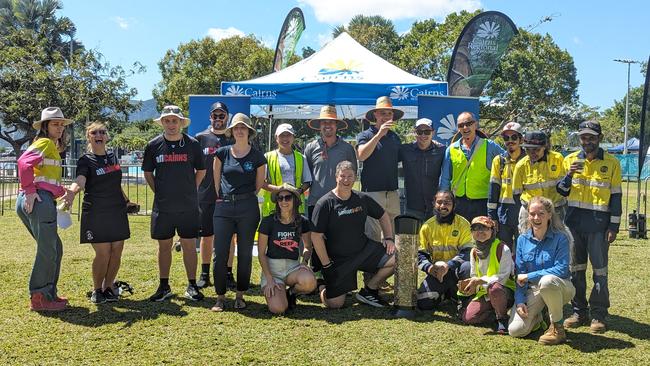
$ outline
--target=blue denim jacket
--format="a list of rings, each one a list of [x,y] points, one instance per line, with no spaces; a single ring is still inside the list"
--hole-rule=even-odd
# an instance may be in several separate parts
[[[528,274],[528,282],[523,286],[517,285],[515,293],[515,304],[526,303],[528,283],[537,284],[543,275],[554,275],[563,279],[570,279],[569,265],[570,261],[570,252],[569,241],[565,234],[548,230],[543,240],[539,241],[533,236],[532,229],[519,236],[517,241],[516,252],[515,266],[517,274]]]

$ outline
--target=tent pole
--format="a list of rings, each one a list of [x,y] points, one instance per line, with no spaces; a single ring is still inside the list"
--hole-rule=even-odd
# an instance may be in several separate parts
[[[273,114],[272,116],[273,106],[271,105],[269,105],[269,122],[268,135],[268,139],[267,152],[270,151],[271,151],[271,144],[272,132]]]

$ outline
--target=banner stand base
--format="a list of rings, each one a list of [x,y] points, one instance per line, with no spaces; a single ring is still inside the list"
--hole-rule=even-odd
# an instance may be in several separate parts
[[[416,316],[416,312],[414,308],[412,307],[406,307],[396,306],[394,316],[397,318],[409,318],[407,319],[413,318]]]

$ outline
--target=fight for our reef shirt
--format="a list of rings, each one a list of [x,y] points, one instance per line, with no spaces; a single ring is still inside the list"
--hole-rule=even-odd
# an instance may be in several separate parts
[[[155,193],[154,197],[153,210],[160,212],[181,212],[198,210],[196,181],[195,180],[195,171],[205,169],[204,161],[199,141],[183,133],[181,141],[168,141],[161,135],[157,136],[148,143],[145,149],[142,166],[143,172],[154,172]]]
[[[307,218],[303,217],[299,228],[295,223],[289,224],[284,224],[275,218],[275,215],[270,215],[263,218],[259,227],[259,233],[263,234],[268,236],[268,241],[266,253],[267,257],[273,259],[287,259],[298,260],[300,255],[300,241],[301,235],[310,232],[310,224]]]

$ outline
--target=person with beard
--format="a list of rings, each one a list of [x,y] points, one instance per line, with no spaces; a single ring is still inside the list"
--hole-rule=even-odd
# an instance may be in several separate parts
[[[433,197],[438,188],[441,167],[445,149],[444,145],[432,139],[434,133],[432,121],[426,117],[416,121],[414,131],[416,138],[416,142],[400,145],[399,160],[403,163],[404,181],[406,200],[405,214],[419,218],[420,222],[424,222],[433,216]]]
[[[512,337],[525,337],[533,331],[546,326],[542,312],[547,309],[550,322],[548,329],[539,339],[539,344],[554,345],[565,342],[566,336],[562,321],[563,317],[563,305],[569,302],[575,294],[575,289],[570,280],[569,263],[571,262],[572,244],[571,235],[554,208],[553,202],[546,197],[536,196],[531,199],[528,206],[528,220],[526,224],[526,231],[519,236],[516,248],[515,262],[516,274],[515,307],[511,314],[508,332]]]
[[[521,150],[522,134],[522,127],[519,123],[513,122],[509,122],[504,127],[501,135],[505,143],[507,154],[503,154],[494,158],[492,163],[489,194],[487,208],[488,216],[499,223],[497,237],[514,252],[514,247],[519,234],[518,225],[518,218],[520,207],[515,203],[512,190],[512,179],[515,167],[518,161],[525,157]]]
[[[527,131],[524,136],[524,141],[522,145],[527,155],[516,164],[512,181],[513,196],[515,203],[521,205],[519,213],[519,232],[524,232],[527,221],[527,204],[533,197],[540,196],[547,197],[553,202],[558,215],[563,219],[566,206],[566,199],[556,191],[556,185],[566,174],[563,164],[564,157],[560,153],[550,150],[548,135],[542,131]]]
[[[472,300],[461,310],[462,321],[467,324],[479,324],[493,321],[496,314],[496,331],[500,334],[507,334],[508,322],[508,309],[513,305],[515,284],[513,279],[514,265],[510,249],[497,238],[498,223],[486,216],[480,216],[473,219],[471,225],[472,236],[475,241],[475,245],[470,254],[470,278],[459,282],[459,292],[466,296],[474,296]]]
[[[502,147],[490,139],[478,128],[478,119],[470,112],[463,112],[458,115],[457,122],[458,132],[454,137],[451,144],[447,148],[443,162],[440,179],[439,190],[450,190],[456,197],[455,212],[470,221],[477,216],[483,216],[487,214],[487,201],[489,194],[490,174],[494,158],[505,153]]]
[[[601,126],[597,121],[585,121],[580,124],[578,133],[582,149],[567,156],[564,161],[564,167],[568,172],[567,176],[558,183],[557,190],[561,195],[568,197],[568,207],[565,222],[570,229],[575,241],[573,260],[571,264],[571,280],[576,289],[576,296],[572,299],[573,315],[566,319],[563,325],[567,328],[573,328],[588,324],[588,310],[591,314],[590,332],[601,333],[606,331],[605,319],[608,314],[609,303],[608,276],[608,247],[616,238],[620,225],[622,209],[621,169],[619,160],[603,150],[599,145],[603,138]],[[588,258],[592,264],[594,285],[588,303],[586,296],[586,272]]]
[[[225,130],[229,115],[227,105],[221,102],[216,102],[211,105],[210,112],[210,126],[205,130],[198,133],[195,137],[200,144],[203,152],[206,170],[206,174],[198,189],[198,193],[200,220],[201,227],[200,232],[200,241],[201,273],[197,284],[199,288],[205,288],[211,286],[210,277],[210,267],[212,259],[214,234],[213,221],[213,216],[217,194],[214,184],[213,169],[214,154],[219,147],[232,144],[231,139],[225,136]],[[233,236],[228,261],[228,288],[233,289],[236,287],[232,270],[232,266],[234,255],[235,241]]]
[[[417,307],[422,310],[434,310],[444,299],[457,299],[458,281],[468,277],[470,272],[469,265],[469,255],[473,245],[469,222],[463,217],[455,213],[455,198],[452,192],[441,190],[434,196],[434,216],[424,223],[419,232],[420,248],[418,254],[418,268],[427,275],[417,290]]]
[[[348,128],[348,124],[337,117],[336,107],[332,104],[321,107],[319,117],[308,122],[309,127],[320,132],[320,136],[306,145],[304,152],[305,157],[313,177],[307,201],[309,221],[311,221],[315,205],[320,198],[336,187],[336,166],[343,161],[349,161],[352,165],[353,171],[357,171],[356,153],[353,146],[336,134],[337,132]],[[317,255],[311,255],[311,268],[322,281],[320,273],[321,265]]]

